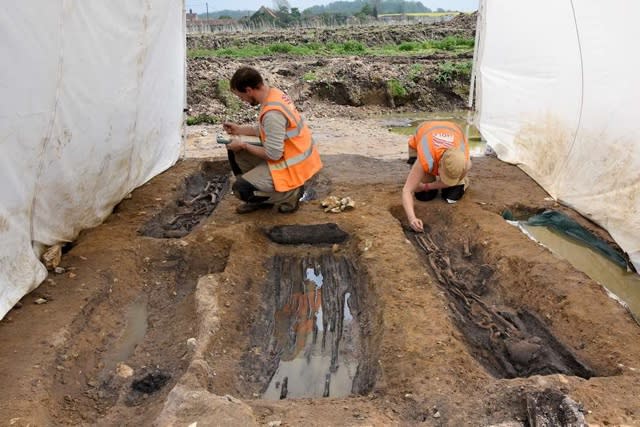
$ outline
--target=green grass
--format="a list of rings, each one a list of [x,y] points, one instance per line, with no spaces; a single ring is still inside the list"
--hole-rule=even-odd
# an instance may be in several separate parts
[[[434,17],[451,16],[455,16],[461,13],[459,12],[416,12],[414,13],[407,13],[403,14],[401,13],[379,14],[378,17],[380,18],[384,17],[405,16],[411,16],[416,17],[425,16]]]
[[[475,41],[473,38],[465,38],[454,36],[448,36],[439,40],[432,40],[425,42],[426,45],[433,48],[437,50],[444,50],[448,51],[461,50],[469,50],[473,49]]]
[[[191,116],[187,117],[186,122],[187,125],[196,125],[204,123],[212,124],[216,124],[217,120],[212,116],[207,114],[201,114],[197,116]]]
[[[398,50],[403,51],[410,51],[421,50],[422,43],[414,41],[409,41],[411,42],[405,42],[401,43],[398,47]]]
[[[445,62],[439,65],[437,74],[435,75],[434,80],[438,85],[447,86],[451,84],[454,79],[459,78],[469,78],[471,74],[472,64],[471,60],[457,63],[449,62]]]
[[[424,72],[424,68],[425,68],[424,64],[411,64],[408,76],[410,80],[414,80],[418,77]]]
[[[387,82],[388,87],[391,95],[395,98],[403,97],[407,95],[408,92],[401,82],[395,79],[392,79]]]
[[[318,77],[317,76],[314,71],[311,71],[304,74],[303,79],[305,82],[309,82],[316,81]]]
[[[230,81],[225,79],[217,81],[216,88],[216,95],[222,102],[230,111],[236,111],[240,110],[242,106],[242,102],[231,92],[230,87]]]
[[[450,36],[439,40],[431,40],[423,42],[413,41],[408,41],[395,45],[388,45],[373,47],[367,47],[363,43],[352,40],[340,43],[332,42],[325,44],[315,42],[297,45],[288,43],[275,43],[262,46],[250,44],[239,47],[229,47],[221,49],[189,49],[188,54],[189,58],[204,57],[221,57],[244,58],[263,56],[270,56],[276,54],[286,54],[300,56],[316,55],[320,56],[335,55],[369,55],[373,56],[430,54],[437,51],[469,51],[473,49],[475,39]]]
[[[351,40],[346,42],[342,43],[342,46],[338,48],[342,53],[347,54],[360,54],[365,53],[366,49],[364,45],[360,42]]]

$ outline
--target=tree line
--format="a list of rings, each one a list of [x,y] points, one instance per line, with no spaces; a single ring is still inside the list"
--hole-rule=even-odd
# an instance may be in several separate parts
[[[289,0],[273,0],[273,5],[270,9],[279,16],[278,21],[285,25],[306,19],[317,17],[345,18],[354,16],[361,18],[368,16],[376,17],[382,14],[395,14],[441,12],[449,12],[440,8],[435,11],[425,6],[419,1],[395,0],[354,0],[350,1],[340,0],[324,5],[313,6],[302,11],[298,8],[290,7]],[[208,19],[222,19],[249,20],[260,11],[242,10],[226,10],[209,12]],[[199,14],[199,19],[207,19],[207,14]],[[257,16],[256,19],[266,19],[262,16]]]

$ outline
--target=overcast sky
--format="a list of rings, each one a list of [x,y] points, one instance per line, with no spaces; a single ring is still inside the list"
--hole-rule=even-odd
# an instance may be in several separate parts
[[[207,3],[209,12],[228,9],[231,10],[256,10],[261,6],[273,7],[273,0],[214,0],[210,1],[200,0],[186,0],[186,6],[187,10],[191,9],[196,13],[206,13]],[[433,10],[440,8],[447,10],[472,11],[477,10],[478,4],[478,0],[421,0],[423,5]],[[302,10],[315,5],[325,5],[335,0],[289,0],[290,7],[296,7]]]

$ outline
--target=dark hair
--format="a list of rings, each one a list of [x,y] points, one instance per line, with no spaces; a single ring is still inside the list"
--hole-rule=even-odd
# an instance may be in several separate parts
[[[257,89],[264,84],[262,77],[259,72],[255,69],[247,66],[243,66],[236,71],[232,77],[230,81],[230,88],[233,90],[244,93],[248,87],[253,89]]]

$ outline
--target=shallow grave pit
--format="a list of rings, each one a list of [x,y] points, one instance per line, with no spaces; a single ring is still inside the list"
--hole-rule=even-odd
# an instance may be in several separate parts
[[[364,292],[365,282],[351,261],[345,257],[327,253],[316,256],[277,255],[270,260],[271,271],[265,297],[267,306],[260,324],[267,326],[263,329],[254,331],[253,338],[260,351],[246,355],[244,362],[245,366],[260,367],[266,380],[261,386],[261,398],[268,399],[341,397],[353,394],[364,394],[371,390],[375,382],[377,353],[373,343],[375,334],[367,330],[371,317],[376,314],[371,312],[370,298]]]
[[[180,238],[185,236],[205,218],[211,215],[224,195],[228,191],[229,181],[229,168],[224,162],[215,162],[207,161],[200,165],[199,171],[186,177],[180,187],[176,189],[175,198],[170,202],[157,214],[148,221],[139,231],[141,235],[158,238]]]
[[[434,217],[422,218],[427,226],[424,233],[405,232],[423,258],[435,281],[444,292],[455,324],[462,331],[471,355],[495,378],[512,378],[542,375],[561,374],[586,378],[597,376],[596,372],[579,358],[572,349],[556,338],[540,315],[530,308],[526,300],[508,302],[499,294],[500,288],[494,276],[496,267],[484,262],[481,242],[476,242],[472,233],[462,237],[462,243],[446,230],[458,229],[459,224],[450,224],[456,221],[455,214],[445,218],[435,211],[429,211]]]

